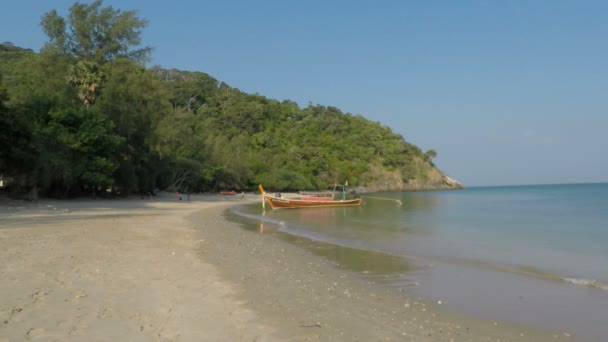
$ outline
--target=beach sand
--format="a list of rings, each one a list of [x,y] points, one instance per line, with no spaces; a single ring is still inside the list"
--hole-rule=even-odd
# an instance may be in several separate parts
[[[366,283],[351,272],[339,269],[323,258],[278,237],[279,232],[246,230],[238,223],[226,219],[226,209],[238,203],[259,200],[259,196],[191,196],[191,202],[179,201],[168,194],[150,199],[54,201],[42,201],[37,204],[0,200],[0,341],[346,341],[571,341],[571,337],[564,333],[468,317],[450,312],[417,298]]]

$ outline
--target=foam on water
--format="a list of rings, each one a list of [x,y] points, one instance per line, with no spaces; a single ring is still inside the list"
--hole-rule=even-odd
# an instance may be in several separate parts
[[[594,279],[574,278],[561,278],[567,283],[574,284],[574,285],[587,287],[590,288],[594,288],[606,291],[608,291],[608,284]]]

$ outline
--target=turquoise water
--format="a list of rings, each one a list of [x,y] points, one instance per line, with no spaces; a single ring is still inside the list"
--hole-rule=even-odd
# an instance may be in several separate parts
[[[407,287],[409,291],[456,310],[497,320],[506,320],[568,331],[591,340],[603,340],[608,334],[608,237],[608,184],[578,184],[473,188],[457,191],[406,193],[369,193],[362,207],[266,211],[262,217],[260,205],[246,208],[247,215],[274,225],[284,232],[338,245],[379,252],[401,257],[416,269],[394,274],[379,274],[372,268],[383,265],[368,264],[369,271],[381,286]]]

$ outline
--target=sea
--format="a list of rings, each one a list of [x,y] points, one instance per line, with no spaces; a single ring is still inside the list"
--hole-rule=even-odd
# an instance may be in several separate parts
[[[361,194],[365,203],[360,207],[295,209],[263,210],[261,204],[235,207],[234,214],[260,229],[270,229],[291,236],[303,237],[336,248],[329,248],[320,256],[379,286],[392,287],[423,298],[457,312],[492,320],[513,322],[556,330],[590,341],[608,341],[608,183],[578,184],[477,187],[450,191],[374,193]]]

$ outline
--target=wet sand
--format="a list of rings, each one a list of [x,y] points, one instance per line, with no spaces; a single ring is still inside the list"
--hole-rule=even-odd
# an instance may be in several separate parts
[[[47,341],[111,341],[118,340],[147,341],[560,341],[573,339],[564,333],[471,318],[444,310],[438,305],[366,283],[351,272],[338,268],[326,259],[270,233],[243,229],[241,224],[226,219],[226,208],[245,201],[257,201],[260,197],[251,195],[242,200],[235,197],[213,196],[192,196],[192,202],[178,201],[170,196],[151,199],[60,201],[42,201],[36,205],[5,200],[0,202],[0,341],[42,340]]]

